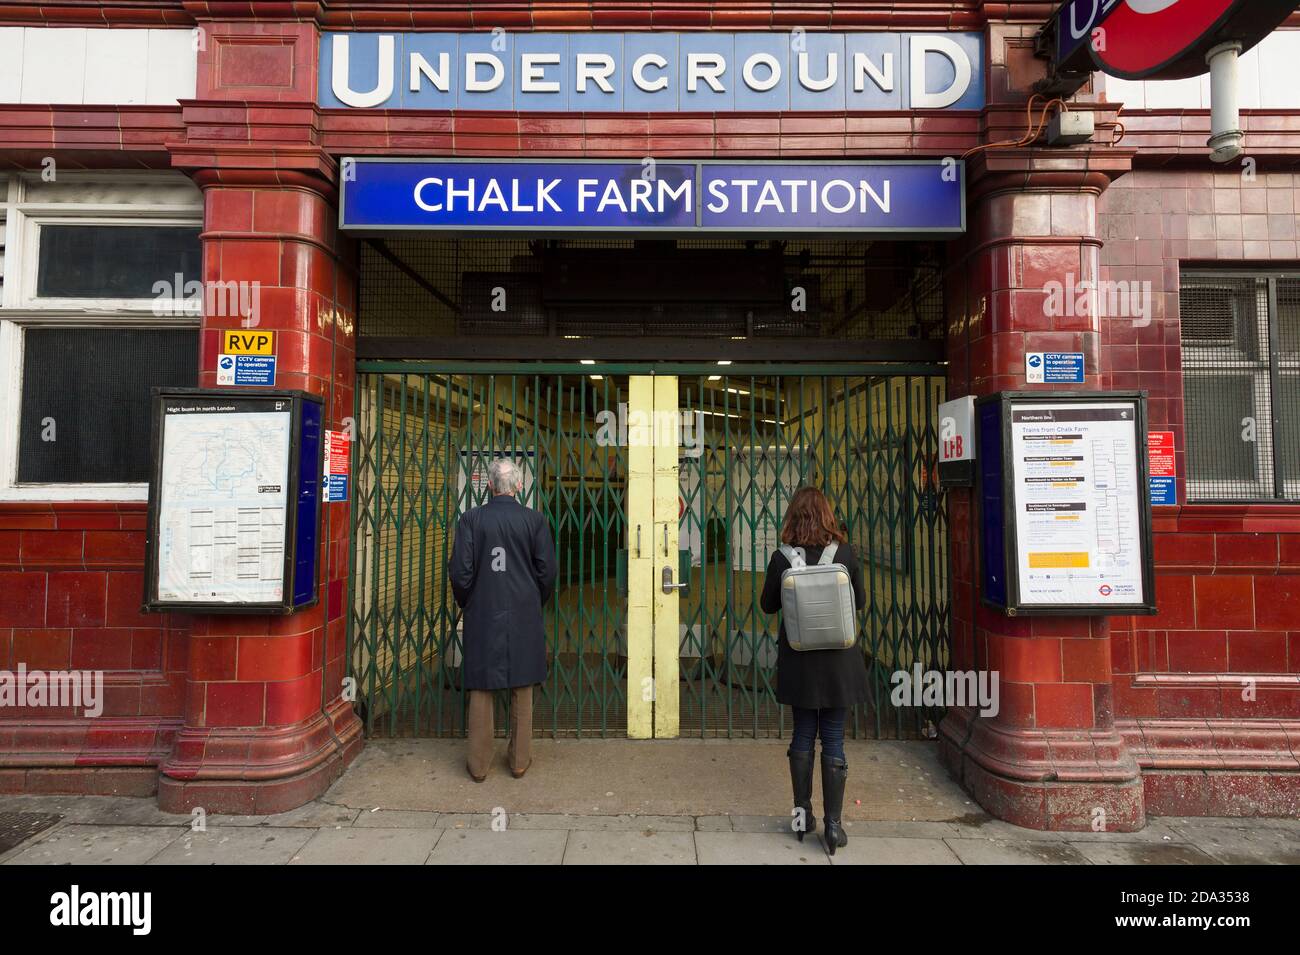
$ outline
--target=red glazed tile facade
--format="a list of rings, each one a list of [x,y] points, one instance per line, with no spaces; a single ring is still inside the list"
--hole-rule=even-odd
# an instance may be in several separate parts
[[[188,664],[189,621],[179,615],[140,614],[145,510],[143,504],[5,504],[0,504],[0,669],[101,670],[105,673],[103,715],[90,721],[76,711],[6,709],[0,728],[0,792],[57,791],[146,794],[157,789],[157,766],[170,752],[181,721]]]
[[[559,4],[507,0],[481,9],[469,4],[135,2],[71,3],[0,4],[0,25],[201,27],[196,98],[174,107],[0,106],[0,169],[34,168],[48,155],[68,169],[181,168],[204,190],[204,278],[261,282],[261,323],[279,333],[280,384],[322,394],[333,426],[352,412],[356,249],[336,232],[336,159],[345,154],[454,156],[935,157],[1022,135],[1028,87],[1041,73],[1031,37],[1054,3],[777,3]],[[1158,615],[1133,618],[1006,618],[980,606],[972,495],[949,493],[953,666],[997,669],[1001,675],[1001,712],[989,720],[955,709],[940,728],[946,762],[991,813],[1037,828],[1088,828],[1100,807],[1112,829],[1139,829],[1148,814],[1294,814],[1300,798],[1300,505],[1184,505],[1155,512]],[[325,506],[320,606],[285,618],[141,615],[144,505],[0,503],[0,667],[93,668],[107,672],[106,715],[6,713],[0,720],[0,792],[157,792],[163,808],[267,813],[294,807],[322,792],[360,748],[359,722],[342,699],[349,505]],[[1206,111],[1124,112],[1125,139],[1066,150],[1012,149],[980,152],[969,163],[968,235],[949,244],[947,357],[950,395],[1023,388],[1025,350],[1084,351],[1090,389],[1147,389],[1153,426],[1175,432],[1180,500],[1186,500],[1178,309],[1179,270],[1185,263],[1296,266],[1300,236],[1300,113],[1247,111],[1243,118],[1259,178],[1206,169]],[[341,111],[316,108],[316,42],[321,29],[466,30],[499,27],[516,30],[754,29],[953,29],[983,31],[988,48],[986,109],[935,116],[898,113],[555,114]],[[1065,276],[1149,281],[1157,293],[1150,325],[1046,314],[1044,284]],[[222,319],[203,320],[200,384],[211,385]],[[1113,123],[1118,108],[1085,91],[1077,107]]]

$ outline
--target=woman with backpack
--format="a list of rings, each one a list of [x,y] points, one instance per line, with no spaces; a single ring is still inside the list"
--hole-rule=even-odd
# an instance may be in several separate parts
[[[815,740],[821,736],[821,773],[826,847],[831,856],[848,842],[841,817],[848,768],[843,745],[848,708],[867,701],[868,689],[864,656],[856,640],[856,613],[865,606],[866,596],[861,567],[823,492],[814,487],[803,487],[790,499],[781,532],[782,548],[772,555],[759,602],[764,613],[782,611],[784,590],[787,603],[778,638],[777,700],[793,708],[793,730],[788,755],[796,813],[794,824],[799,840],[816,825],[811,804]],[[842,636],[843,643],[832,649],[795,649],[824,642],[822,632],[799,633],[793,646],[786,627],[794,629],[796,621],[785,620],[801,587],[805,608],[816,598],[818,614],[800,616],[800,621],[833,621],[829,628]],[[783,588],[783,578],[795,565],[801,568]],[[847,573],[852,592],[851,600],[841,570]],[[837,602],[829,614],[826,599]],[[806,575],[813,569],[827,573]]]

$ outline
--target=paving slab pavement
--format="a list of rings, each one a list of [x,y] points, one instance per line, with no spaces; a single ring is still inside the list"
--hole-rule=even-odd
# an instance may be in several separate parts
[[[1179,834],[1179,842],[1195,846],[1216,861],[1225,864],[1241,864],[1259,860],[1265,856],[1271,864],[1300,865],[1300,827],[1244,827],[1236,824],[1244,820],[1227,820],[1202,819],[1191,822],[1183,821],[1171,827]]]
[[[879,836],[851,837],[848,845],[838,849],[832,860],[834,865],[959,865],[963,862],[943,839],[923,837],[919,833],[915,836]]]
[[[394,865],[421,865],[427,862],[446,830],[431,828],[408,829],[390,828],[336,828],[317,830],[310,838],[288,861],[294,865],[328,865],[345,858],[353,865],[389,864]]]
[[[42,864],[55,865],[140,865],[148,862],[180,836],[180,830],[172,827],[115,825],[90,825],[75,823],[59,825],[7,854],[4,865]]]
[[[1071,842],[1071,846],[1076,849],[1093,865],[1215,865],[1220,863],[1214,858],[1194,845],[1172,844],[1115,843],[1110,844],[1080,843]]]
[[[429,865],[557,865],[563,863],[569,835],[568,830],[509,830],[503,831],[467,830],[442,831],[436,845],[427,860]]]
[[[383,810],[376,809],[369,811],[359,811],[351,825],[358,828],[378,828],[431,829],[438,828],[438,824],[443,814],[429,811]]]
[[[759,832],[700,832],[695,835],[698,864],[705,865],[757,864],[762,865],[828,865],[830,860],[818,835],[807,835],[802,843],[793,838],[773,838],[770,834]]]
[[[1300,862],[1300,819],[1162,818],[1136,833],[1040,832],[1009,825],[982,812],[939,767],[933,743],[851,742],[851,773],[845,817],[850,844],[828,858],[818,832],[798,843],[790,829],[788,781],[782,743],[743,741],[538,741],[538,759],[524,780],[514,780],[501,768],[482,786],[464,777],[462,741],[402,740],[370,742],[353,767],[320,800],[275,816],[205,816],[206,831],[193,831],[191,816],[162,813],[153,798],[74,796],[0,796],[0,808],[19,834],[30,817],[32,835],[0,854],[0,864],[612,864],[777,864],[800,865],[925,864],[1207,865],[1246,863],[1293,864]]]
[[[962,863],[968,865],[1050,865],[1089,864],[1086,856],[1066,843],[1034,841],[1015,843],[965,838],[943,840],[957,856]]]
[[[647,828],[639,830],[576,830],[570,832],[563,862],[567,865],[655,865],[692,864],[697,863],[695,832],[661,832]]]
[[[315,836],[314,830],[302,828],[234,827],[216,826],[200,832],[184,831],[159,853],[149,860],[150,865],[277,865],[287,863],[299,849]]]

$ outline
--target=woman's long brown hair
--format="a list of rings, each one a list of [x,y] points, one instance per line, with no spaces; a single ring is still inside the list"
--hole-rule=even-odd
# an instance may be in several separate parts
[[[789,502],[781,532],[781,541],[790,546],[813,547],[825,547],[833,540],[844,544],[848,538],[841,530],[835,519],[828,501],[824,494],[816,487],[803,487],[796,491]]]

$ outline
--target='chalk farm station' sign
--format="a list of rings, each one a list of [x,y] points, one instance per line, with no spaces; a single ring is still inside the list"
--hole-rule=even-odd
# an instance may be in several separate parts
[[[412,229],[570,231],[606,230],[660,232],[716,231],[782,233],[841,231],[940,234],[960,232],[964,227],[964,167],[954,160],[831,162],[685,162],[450,160],[358,159],[343,159],[340,227],[361,230]]]

